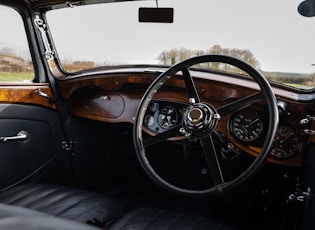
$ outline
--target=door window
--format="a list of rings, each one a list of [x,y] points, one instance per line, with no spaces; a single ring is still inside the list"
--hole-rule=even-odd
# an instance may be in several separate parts
[[[31,82],[34,78],[34,70],[26,35],[24,25],[21,17],[18,12],[11,8],[4,6],[0,5],[0,29],[1,33],[0,40],[0,82]]]

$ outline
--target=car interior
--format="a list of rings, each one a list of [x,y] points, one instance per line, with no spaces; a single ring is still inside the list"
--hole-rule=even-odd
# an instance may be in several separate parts
[[[234,229],[245,230],[304,230],[315,229],[315,122],[315,63],[314,59],[315,21],[315,0],[289,1],[285,0],[253,2],[245,0],[198,0],[190,1],[170,0],[78,0],[73,1],[55,0],[0,0],[0,229],[83,230],[97,229],[122,230],[230,230]]]

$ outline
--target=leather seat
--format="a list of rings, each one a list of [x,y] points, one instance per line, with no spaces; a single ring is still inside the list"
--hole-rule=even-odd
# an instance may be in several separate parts
[[[88,230],[98,230],[99,228],[89,225],[74,221],[62,219],[40,212],[16,206],[1,204],[0,202],[0,229],[28,230]]]
[[[193,229],[204,230],[231,230],[232,228],[210,219],[203,217],[198,217],[191,215],[150,208],[141,208],[143,209],[134,210],[126,214],[113,225],[109,230],[117,229],[132,230],[142,230],[146,229],[155,230],[189,230]],[[29,230],[95,230],[100,229],[93,226],[69,220],[58,218],[47,214],[24,208],[16,206],[0,204],[0,229]]]
[[[110,223],[117,219],[122,213],[122,207],[112,199],[106,196],[96,193],[62,186],[46,184],[26,184],[24,185],[19,185],[0,192],[0,203],[18,206],[31,209],[58,217],[82,222],[86,222],[95,218],[96,219],[106,224]]]
[[[191,230],[195,229],[202,230],[233,230],[234,228],[212,219],[206,217],[202,217],[191,214],[186,213],[169,211],[165,210],[149,208],[141,208],[129,212],[124,215],[108,229],[113,230],[118,230],[122,229],[127,230],[184,230]]]
[[[0,227],[19,229],[46,230],[64,229],[75,230],[82,229],[91,230],[95,227],[78,223],[82,222],[86,223],[90,220],[96,219],[106,226],[110,226],[109,230],[176,230],[189,230],[193,229],[206,230],[232,230],[232,228],[219,222],[209,218],[197,216],[190,214],[151,208],[140,208],[126,213],[121,217],[122,211],[122,207],[112,199],[100,194],[62,186],[45,184],[27,184],[13,187],[0,192]],[[67,224],[67,228],[61,227]]]

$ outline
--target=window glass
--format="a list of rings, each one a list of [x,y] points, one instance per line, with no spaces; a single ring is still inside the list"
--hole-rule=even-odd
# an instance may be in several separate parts
[[[301,0],[255,1],[241,0],[237,1],[231,0],[224,1],[216,0],[187,0],[184,5],[181,0],[166,0],[158,2],[161,7],[174,7],[174,23],[170,24],[150,23],[138,23],[138,7],[155,7],[155,1],[138,1],[102,4],[91,6],[79,6],[71,8],[52,10],[47,13],[47,19],[61,64],[66,71],[71,72],[102,66],[137,64],[162,64],[171,65],[190,57],[205,54],[223,54],[237,57],[246,61],[261,71],[269,80],[274,81],[298,88],[311,89],[315,87],[314,58],[315,42],[314,18],[303,17],[298,13],[297,8]],[[227,66],[214,64],[210,68],[231,69]]]
[[[22,19],[18,12],[8,7],[0,5],[0,29],[1,33],[0,40],[0,82],[28,82],[34,80],[34,70],[29,49],[25,31]]]

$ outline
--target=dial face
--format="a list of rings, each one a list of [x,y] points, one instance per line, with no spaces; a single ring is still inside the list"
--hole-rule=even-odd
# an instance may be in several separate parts
[[[174,126],[177,123],[178,115],[176,111],[173,107],[169,106],[166,106],[162,108],[162,109],[159,113],[157,119],[157,123],[158,121],[159,126],[165,129],[167,129]]]
[[[276,135],[273,145],[273,148],[271,152],[271,156],[278,159],[285,159],[289,158],[295,154],[299,149],[301,144],[301,142],[298,136],[295,132],[294,129],[286,125],[280,125],[278,129]]]
[[[149,127],[153,125],[154,123],[154,117],[150,115],[147,115],[144,120],[144,122],[145,126]]]
[[[241,141],[246,142],[248,142],[256,140],[261,134],[263,130],[263,122],[261,118],[258,113],[253,110],[247,109],[241,111],[233,117],[230,123],[230,128],[232,133],[235,137]]]

